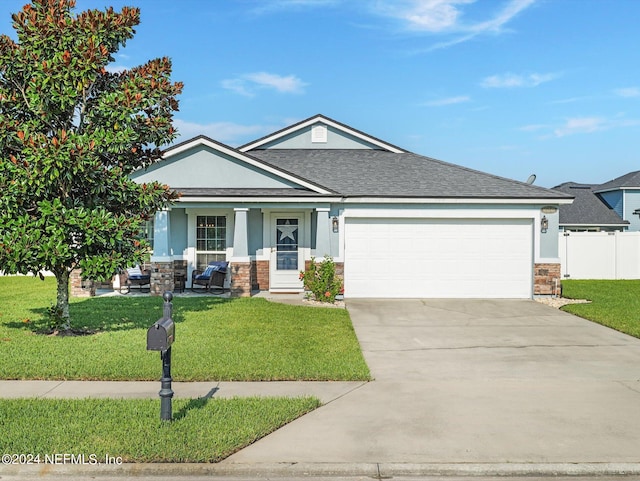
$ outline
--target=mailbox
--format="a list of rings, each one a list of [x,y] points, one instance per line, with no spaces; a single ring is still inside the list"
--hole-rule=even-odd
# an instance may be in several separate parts
[[[149,328],[147,334],[147,350],[166,351],[170,348],[175,339],[175,325],[172,319],[164,317],[160,319]]]

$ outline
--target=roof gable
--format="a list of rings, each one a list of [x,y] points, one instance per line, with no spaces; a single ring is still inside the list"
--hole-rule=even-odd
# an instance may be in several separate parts
[[[246,152],[275,148],[280,149],[351,149],[380,150],[399,153],[405,150],[388,143],[322,115],[316,115],[291,126],[239,147],[239,151]]]
[[[233,148],[204,136],[199,136],[171,147],[164,152],[162,160],[146,169],[135,173],[130,177],[139,182],[158,181],[169,185],[173,188],[196,188],[275,189],[304,189],[321,194],[331,193],[326,189],[304,178],[283,170]]]

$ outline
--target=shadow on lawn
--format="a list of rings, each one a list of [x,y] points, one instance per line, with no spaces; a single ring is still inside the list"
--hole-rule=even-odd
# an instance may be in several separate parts
[[[96,297],[76,300],[70,303],[71,326],[75,330],[93,334],[108,331],[117,331],[137,329],[146,329],[163,316],[163,301],[161,297],[136,297],[126,298],[118,296],[112,297]],[[215,297],[173,298],[173,311],[172,316],[175,323],[183,322],[185,312],[206,311],[235,300]],[[50,333],[47,307],[30,308],[33,315],[27,322],[10,322],[4,323],[7,327],[15,329],[27,329],[39,334]]]
[[[195,409],[200,409],[206,406],[209,400],[213,398],[214,394],[220,389],[218,387],[214,387],[205,395],[203,397],[192,399],[184,406],[173,416],[173,420],[177,421],[186,417],[189,411]]]

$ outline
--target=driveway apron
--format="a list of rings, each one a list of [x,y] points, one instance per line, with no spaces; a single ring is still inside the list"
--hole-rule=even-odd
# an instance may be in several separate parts
[[[227,459],[224,463],[634,463],[640,462],[640,340],[625,335],[533,301],[522,300],[435,300],[350,300],[347,305],[364,354],[375,380],[299,419]]]

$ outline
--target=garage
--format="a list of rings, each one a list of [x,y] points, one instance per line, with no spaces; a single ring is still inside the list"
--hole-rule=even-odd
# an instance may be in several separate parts
[[[531,298],[533,279],[533,236],[531,219],[485,219],[345,218],[345,296],[353,298],[369,297],[388,298]]]

